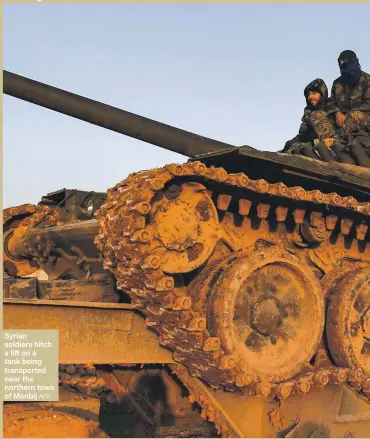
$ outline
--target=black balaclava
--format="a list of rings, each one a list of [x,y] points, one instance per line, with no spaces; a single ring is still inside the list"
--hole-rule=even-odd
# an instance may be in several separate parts
[[[359,61],[355,52],[349,50],[345,50],[339,55],[338,60],[338,64],[340,69],[341,75],[345,82],[350,85],[355,85],[360,78],[361,74],[361,67]]]

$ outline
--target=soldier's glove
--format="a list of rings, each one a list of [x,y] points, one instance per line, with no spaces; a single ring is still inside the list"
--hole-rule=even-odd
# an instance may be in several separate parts
[[[314,146],[315,151],[317,152],[323,161],[328,162],[333,162],[337,161],[337,159],[335,155],[331,152],[331,147],[334,142],[334,139],[324,139],[324,140],[318,143]]]
[[[335,139],[333,138],[325,138],[327,139],[323,139],[323,142],[325,146],[329,149],[331,149],[332,146],[335,141]]]
[[[335,115],[337,125],[341,128],[344,123],[346,119],[346,117],[343,113],[339,112],[338,111]]]

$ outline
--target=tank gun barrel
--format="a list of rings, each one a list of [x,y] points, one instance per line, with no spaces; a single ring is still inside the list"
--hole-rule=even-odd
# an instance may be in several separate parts
[[[208,138],[147,118],[129,112],[55,87],[3,70],[3,92],[8,95],[90,123],[163,148],[190,157],[195,157],[201,154],[220,151],[234,146]]]

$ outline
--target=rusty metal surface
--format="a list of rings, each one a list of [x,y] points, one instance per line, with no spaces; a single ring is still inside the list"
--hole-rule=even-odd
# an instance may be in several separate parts
[[[104,377],[104,371],[100,368],[96,368],[94,364],[89,363],[87,364],[59,364],[59,381],[60,385],[59,390],[59,398],[63,397],[64,393],[67,392],[69,400],[71,394],[83,398],[99,398],[99,401],[111,400],[114,401],[115,399],[111,389],[108,385],[107,381]]]
[[[16,281],[9,283],[8,290],[8,297],[12,299],[37,299],[37,278],[24,278],[22,279],[17,279]]]
[[[60,302],[38,300],[32,301],[21,301],[10,299],[4,299],[3,315],[4,329],[58,329],[60,333],[60,346],[59,363],[87,363],[91,362],[99,364],[122,363],[173,363],[171,352],[159,345],[157,336],[146,328],[144,319],[134,311],[130,305],[71,302],[64,301]]]
[[[40,299],[51,300],[83,301],[88,302],[118,303],[120,298],[115,289],[114,283],[112,279],[102,279],[100,280],[88,280],[90,281],[76,280],[37,281],[37,295]]]
[[[45,438],[57,438],[61,437],[68,438],[86,438],[107,437],[106,433],[99,429],[99,423],[97,421],[78,416],[72,413],[68,410],[60,410],[50,405],[41,405],[33,404],[13,404],[10,406],[6,405],[4,408],[3,424],[3,437],[10,438],[28,438],[32,437]]]
[[[9,276],[25,276],[30,275],[38,270],[40,261],[44,255],[39,252],[35,254],[29,247],[28,239],[29,233],[36,227],[54,226],[58,223],[60,213],[58,209],[53,209],[47,206],[41,206],[37,207],[33,205],[28,204],[10,208],[4,210],[3,218],[3,265],[4,269]]]
[[[370,403],[361,398],[351,389],[345,385],[337,386],[331,384],[323,388],[317,388],[308,394],[297,394],[282,403],[270,398],[257,397],[246,394],[225,392],[219,389],[212,389],[199,380],[190,376],[185,367],[174,364],[171,368],[189,390],[191,401],[197,401],[202,409],[202,417],[215,423],[219,434],[223,437],[252,437],[257,438],[280,437],[368,437],[370,426]]]
[[[30,204],[25,204],[15,207],[8,208],[3,210],[3,266],[5,273],[11,276],[24,275],[28,275],[34,273],[37,269],[37,267],[31,265],[28,259],[19,259],[9,252],[9,241],[14,237],[14,231],[22,220],[29,216],[33,215],[37,210],[37,206]]]
[[[59,401],[43,403],[44,402],[36,403],[27,403],[22,405],[22,410],[26,411],[33,410],[54,410],[74,415],[98,422],[99,420],[100,400],[96,398],[92,398],[82,399],[77,397],[80,395],[68,393],[61,391],[59,395]],[[6,405],[6,413],[19,412],[20,408],[20,404],[18,403]]]
[[[12,266],[14,275],[28,275],[23,268],[24,264],[34,271],[40,268],[47,274],[49,280],[66,279],[90,280],[107,278],[111,279],[111,275],[103,267],[102,258],[93,242],[98,230],[98,222],[93,219],[69,223],[70,217],[66,218],[63,210],[56,209],[46,218],[47,222],[29,224],[22,222],[13,230],[10,239],[4,238],[4,254],[14,255],[9,262]],[[51,208],[47,206],[42,206],[43,210]],[[57,226],[55,216],[59,217]]]

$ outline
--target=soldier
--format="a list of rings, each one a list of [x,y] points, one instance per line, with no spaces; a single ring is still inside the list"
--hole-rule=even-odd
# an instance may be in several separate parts
[[[328,100],[328,89],[323,79],[317,78],[307,85],[304,90],[304,94],[307,104],[304,110],[298,135],[286,142],[284,149],[280,152],[291,152],[304,146],[308,143],[315,144],[319,141],[323,141],[329,148],[337,137],[335,131],[335,112],[338,111],[329,98]]]
[[[370,75],[362,70],[356,54],[350,50],[345,50],[338,56],[338,63],[341,74],[341,76],[334,81],[331,92],[331,97],[336,108],[336,112],[335,117],[337,126],[340,128],[339,133],[344,140],[348,140],[349,133],[355,133],[361,130],[369,130],[370,126]]]

